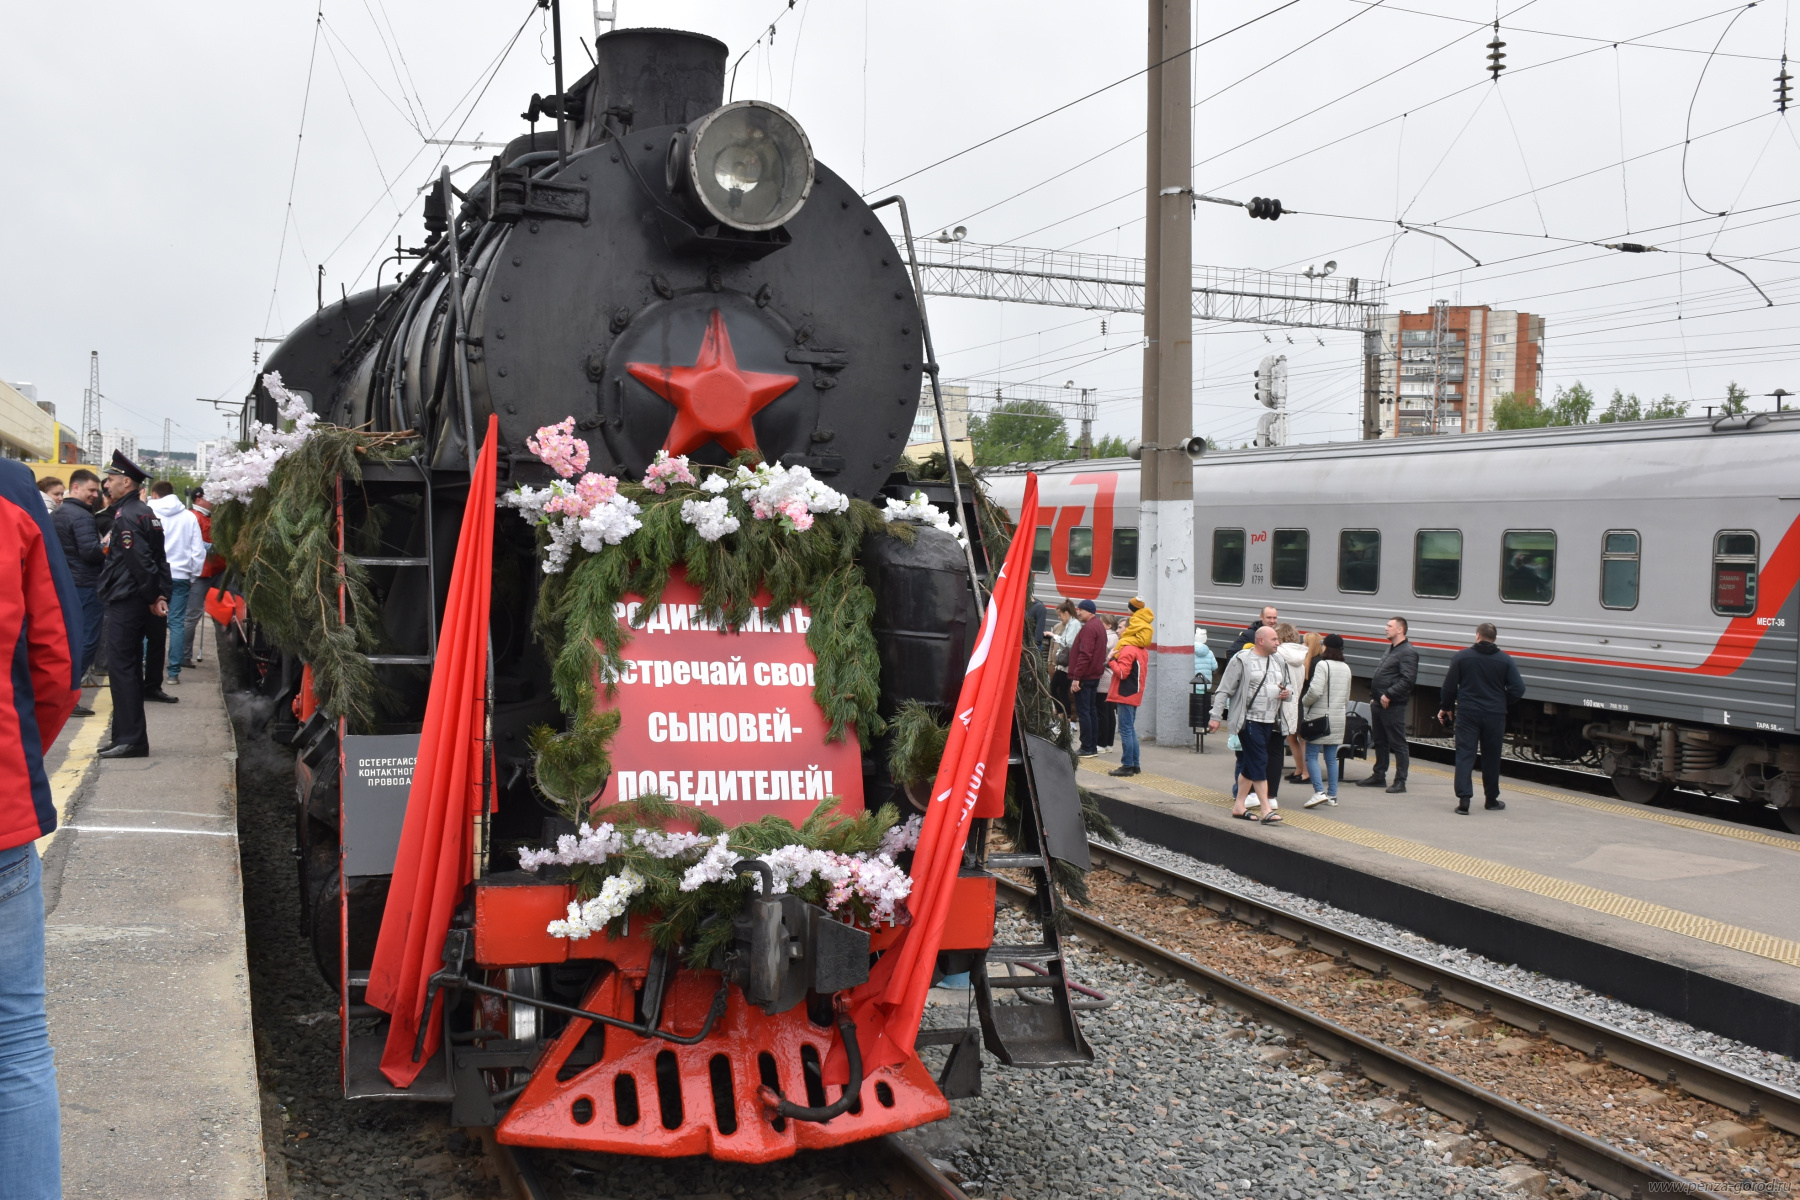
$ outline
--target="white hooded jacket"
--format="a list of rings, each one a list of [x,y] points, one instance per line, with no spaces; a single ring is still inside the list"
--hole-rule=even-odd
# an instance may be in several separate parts
[[[165,553],[173,580],[190,581],[199,575],[205,560],[205,546],[198,520],[182,503],[177,496],[151,498],[147,503],[163,524]]]

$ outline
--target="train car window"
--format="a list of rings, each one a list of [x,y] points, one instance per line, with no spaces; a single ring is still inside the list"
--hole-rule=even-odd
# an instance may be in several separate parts
[[[1521,603],[1548,604],[1554,600],[1556,553],[1556,534],[1550,531],[1510,531],[1503,534],[1500,592],[1502,601]]]
[[[1757,587],[1759,542],[1757,533],[1746,531],[1724,531],[1716,534],[1713,573],[1713,610],[1720,615],[1740,616],[1753,614],[1757,606]]]
[[[1136,578],[1138,571],[1138,530],[1134,528],[1115,528],[1112,537],[1112,576],[1119,578]]]
[[[1068,550],[1067,569],[1069,574],[1074,575],[1087,576],[1092,574],[1093,564],[1093,530],[1089,528],[1071,528],[1068,535]]]
[[[1601,599],[1603,607],[1611,609],[1634,609],[1638,604],[1639,586],[1640,538],[1635,531],[1609,530],[1603,536]]]
[[[1308,584],[1309,531],[1303,529],[1278,529],[1273,531],[1271,543],[1271,587],[1288,589],[1304,589]]]
[[[1244,583],[1246,540],[1244,529],[1216,528],[1213,532],[1212,583],[1220,585],[1240,586]]]
[[[1052,531],[1049,527],[1038,527],[1035,532],[1031,568],[1034,573],[1045,573],[1050,571],[1050,559]]]
[[[1460,573],[1462,550],[1462,534],[1456,530],[1419,530],[1415,537],[1414,592],[1419,597],[1456,599],[1460,593]]]
[[[1340,532],[1338,573],[1338,587],[1341,592],[1371,594],[1379,591],[1381,536],[1378,530],[1355,530],[1347,529]]]

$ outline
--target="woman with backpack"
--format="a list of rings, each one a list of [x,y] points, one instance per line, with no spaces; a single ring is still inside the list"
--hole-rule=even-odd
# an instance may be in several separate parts
[[[1330,633],[1323,638],[1322,647],[1312,666],[1311,678],[1301,699],[1303,719],[1300,728],[1306,747],[1307,768],[1314,785],[1314,794],[1303,806],[1310,809],[1321,804],[1336,806],[1340,767],[1340,748],[1345,736],[1346,713],[1351,691],[1351,671],[1344,659],[1342,636]]]
[[[1129,777],[1140,773],[1140,748],[1135,729],[1135,717],[1143,697],[1147,664],[1147,648],[1152,642],[1154,615],[1139,599],[1133,599],[1131,614],[1118,638],[1117,644],[1108,666],[1112,674],[1112,685],[1107,698],[1116,711],[1119,738],[1122,743],[1122,765],[1109,773],[1116,777]]]

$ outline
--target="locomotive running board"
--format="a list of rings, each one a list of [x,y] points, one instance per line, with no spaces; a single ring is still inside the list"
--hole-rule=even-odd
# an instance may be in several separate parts
[[[1016,853],[986,855],[988,868],[1029,870],[1035,892],[1027,906],[1042,932],[1038,944],[992,945],[970,970],[984,1044],[1005,1065],[1040,1068],[1081,1064],[1093,1061],[1093,1051],[1082,1035],[1070,995],[1060,930],[1062,906],[1051,876],[1054,849],[1070,855],[1065,827],[1070,819],[1069,799],[1074,798],[1073,820],[1079,824],[1079,800],[1064,750],[1045,740],[1027,734],[1015,713],[1013,747],[1009,768],[1021,806]],[[1051,1002],[994,1003],[994,990],[1049,990]],[[988,964],[1006,964],[1007,975],[990,978]],[[1023,977],[1012,974],[1013,964],[1026,964],[1031,973]],[[1086,867],[1086,838],[1080,836],[1080,866]]]

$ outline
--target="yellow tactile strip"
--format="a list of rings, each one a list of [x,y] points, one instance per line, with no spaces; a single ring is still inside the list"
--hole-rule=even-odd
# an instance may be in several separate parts
[[[53,801],[58,815],[59,829],[67,822],[71,803],[94,760],[111,711],[111,697],[109,688],[102,687],[96,690],[93,704],[94,716],[71,719],[83,722],[74,732],[65,753],[63,763],[50,780]],[[37,848],[41,856],[56,836],[56,831],[37,840]]]
[[[1762,830],[1688,818],[1640,806],[1524,785],[1508,778],[1503,785],[1504,790],[1526,794],[1635,819],[1652,821],[1681,828],[1773,847],[1800,854],[1800,838],[1769,833]],[[1446,778],[1453,778],[1454,772],[1425,765],[1416,759],[1412,763],[1412,770]]]
[[[1471,877],[1480,879],[1794,966],[1800,967],[1800,942],[1794,941],[1535,872],[1446,850],[1299,811],[1282,809],[1283,822],[1288,825]],[[1152,773],[1142,773],[1129,779],[1131,783],[1217,807],[1230,808],[1232,799],[1223,793]],[[1106,773],[1084,762],[1081,769],[1096,776]]]

